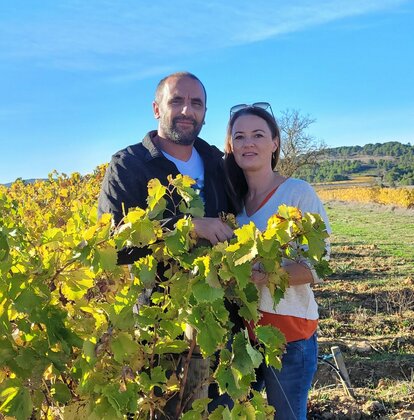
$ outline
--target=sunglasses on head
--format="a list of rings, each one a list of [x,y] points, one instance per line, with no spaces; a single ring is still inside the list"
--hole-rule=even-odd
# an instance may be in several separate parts
[[[250,108],[259,108],[263,109],[271,114],[273,118],[275,118],[271,107],[270,103],[266,102],[256,102],[252,104],[239,104],[231,107],[230,110],[230,118],[237,112],[243,109]]]

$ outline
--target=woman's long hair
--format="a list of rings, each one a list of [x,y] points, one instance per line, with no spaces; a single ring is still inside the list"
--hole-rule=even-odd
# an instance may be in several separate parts
[[[224,149],[225,153],[224,166],[226,178],[226,186],[228,194],[232,202],[235,212],[239,213],[243,210],[244,200],[248,190],[248,186],[243,172],[235,160],[232,149],[232,131],[235,121],[240,117],[246,115],[252,115],[257,116],[265,120],[270,130],[273,139],[278,139],[279,145],[274,153],[272,154],[271,163],[272,170],[274,170],[278,162],[280,154],[280,131],[276,121],[272,115],[264,109],[257,107],[249,106],[238,111],[231,115],[227,128]]]

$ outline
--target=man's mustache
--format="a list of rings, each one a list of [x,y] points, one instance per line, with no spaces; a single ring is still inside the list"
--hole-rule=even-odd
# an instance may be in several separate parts
[[[195,126],[197,125],[197,121],[195,119],[191,118],[190,118],[177,117],[173,119],[173,122],[174,124],[178,122],[190,122]]]

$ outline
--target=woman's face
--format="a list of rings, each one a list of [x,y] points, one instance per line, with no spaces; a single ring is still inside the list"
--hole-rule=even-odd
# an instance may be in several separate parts
[[[231,134],[232,136],[232,149],[236,163],[238,164],[243,171],[260,170],[264,168],[271,168],[271,163],[272,153],[276,151],[278,146],[278,140],[273,138],[269,126],[265,120],[255,115],[241,115],[234,123]]]

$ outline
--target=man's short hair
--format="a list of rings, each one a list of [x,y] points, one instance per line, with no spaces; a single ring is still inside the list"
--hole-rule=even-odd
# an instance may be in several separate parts
[[[187,77],[192,79],[198,81],[202,87],[205,95],[205,103],[207,100],[207,95],[205,87],[198,77],[197,77],[193,74],[192,73],[183,71],[184,72],[176,72],[169,75],[163,78],[158,84],[156,88],[155,95],[155,102],[159,103],[162,99],[163,91],[164,86],[168,79],[173,78],[178,78],[178,79]]]

